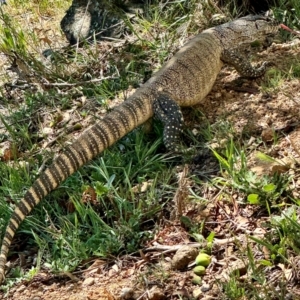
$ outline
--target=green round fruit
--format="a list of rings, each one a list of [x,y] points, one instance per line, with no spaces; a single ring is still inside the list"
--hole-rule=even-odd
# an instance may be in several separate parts
[[[204,253],[200,253],[196,258],[195,261],[196,265],[201,266],[207,267],[210,263],[211,262],[211,258],[208,254]]]
[[[197,266],[193,268],[193,272],[197,275],[199,276],[204,275],[206,271],[205,272],[205,267],[203,266]]]
[[[200,277],[196,275],[194,275],[192,279],[192,283],[198,285],[199,285],[203,282],[202,281],[201,277]]]

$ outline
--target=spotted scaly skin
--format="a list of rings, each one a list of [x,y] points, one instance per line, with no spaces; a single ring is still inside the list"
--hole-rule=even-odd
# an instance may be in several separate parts
[[[154,115],[164,123],[164,142],[169,150],[176,150],[179,142],[183,124],[183,118],[179,106],[192,106],[200,102],[209,93],[224,62],[233,65],[243,77],[259,77],[265,72],[266,62],[257,68],[252,67],[250,63],[239,55],[237,48],[242,44],[265,38],[276,33],[279,28],[279,23],[268,17],[256,15],[242,18],[204,31],[192,39],[176,53],[172,59],[168,62],[145,84],[139,89],[126,101],[116,108],[104,118],[88,129],[53,162],[36,180],[15,209],[7,226],[2,243],[0,255],[0,283],[5,279],[5,265],[10,245],[20,224],[31,211],[44,197],[61,184],[64,180],[132,130],[145,122]]]

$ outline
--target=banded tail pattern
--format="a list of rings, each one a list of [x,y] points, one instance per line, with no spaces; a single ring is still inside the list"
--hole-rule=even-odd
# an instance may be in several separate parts
[[[16,207],[9,221],[2,243],[0,255],[0,284],[5,276],[5,266],[10,245],[19,226],[24,219],[41,200],[64,181],[68,177],[75,172],[82,166],[106,149],[132,130],[149,119],[153,115],[151,100],[145,99],[145,95],[141,94],[139,98],[132,96],[131,100],[127,100],[104,118],[88,129],[53,162],[36,180]]]

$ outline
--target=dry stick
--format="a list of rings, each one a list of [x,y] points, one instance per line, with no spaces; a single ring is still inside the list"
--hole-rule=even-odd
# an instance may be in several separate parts
[[[42,83],[42,85],[47,86],[67,87],[76,86],[85,84],[98,83],[105,80],[112,79],[118,79],[118,77],[110,76],[101,78],[97,79],[93,79],[88,81],[83,81],[72,83],[63,82],[59,83],[60,82],[52,83]]]
[[[203,243],[192,243],[177,245],[171,245],[173,246],[166,245],[162,245],[157,243],[157,244],[151,247],[144,249],[144,251],[161,251],[166,252],[164,251],[170,252],[174,252],[181,248],[182,247],[188,245],[186,246],[196,247],[194,248],[202,247],[203,245]],[[213,245],[220,246],[230,243],[234,242],[237,239],[233,237],[234,238],[217,239],[216,237],[213,242]]]

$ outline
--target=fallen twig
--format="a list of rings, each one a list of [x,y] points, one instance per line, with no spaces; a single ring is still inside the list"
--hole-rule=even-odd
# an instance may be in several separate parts
[[[144,249],[144,251],[152,251],[175,252],[183,246],[185,246],[187,245],[191,247],[197,247],[195,248],[203,247],[203,244],[205,243],[192,243],[181,245],[183,244],[170,246],[168,245],[163,245],[156,243],[154,246]],[[236,240],[236,238],[232,237],[234,238],[220,239],[215,238],[213,241],[213,245],[217,246],[221,246],[232,242]]]
[[[98,78],[87,81],[82,81],[71,83],[65,82],[43,83],[41,84],[45,86],[48,87],[68,87],[82,85],[86,84],[97,83],[101,82],[105,80],[116,79],[118,79],[118,77],[108,76],[109,77]]]

